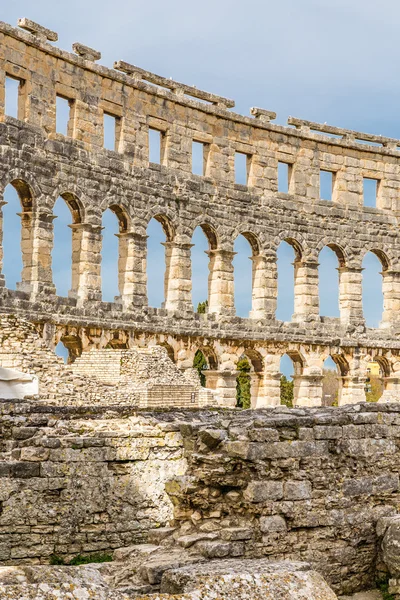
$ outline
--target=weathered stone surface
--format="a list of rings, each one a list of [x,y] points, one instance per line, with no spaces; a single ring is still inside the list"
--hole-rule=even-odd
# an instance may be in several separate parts
[[[400,514],[392,517],[388,517],[381,519],[377,526],[377,533],[381,540],[381,544],[382,558],[392,578],[396,578],[400,579]]]
[[[169,571],[164,574],[161,586],[161,592],[170,594],[191,593],[193,598],[209,599],[218,597],[222,599],[237,600],[244,598],[255,600],[304,600],[335,600],[336,596],[320,575],[312,571],[305,565],[287,562],[278,563],[274,564],[266,560],[248,560],[234,561],[230,560],[183,568]]]
[[[68,567],[22,566],[16,567],[0,567],[0,600],[52,600],[56,599],[63,600],[129,600],[128,596],[115,589],[110,589],[95,566]]]

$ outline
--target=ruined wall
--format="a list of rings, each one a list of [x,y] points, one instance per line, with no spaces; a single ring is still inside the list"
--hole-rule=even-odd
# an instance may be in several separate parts
[[[159,530],[158,539],[168,544],[211,558],[265,556],[272,559],[298,559],[310,561],[338,592],[369,588],[373,582],[377,547],[375,525],[379,517],[396,513],[400,504],[399,475],[400,430],[400,407],[393,405],[357,405],[353,407],[330,409],[231,411],[223,410],[148,412],[124,408],[50,408],[22,402],[2,402],[2,412],[0,548],[2,564],[30,560],[46,561],[52,553],[70,555],[84,552],[105,551],[146,539],[150,528],[173,525],[175,529]]]
[[[0,405],[1,416],[0,469],[0,560],[3,565],[29,561],[48,561],[51,554],[71,555],[107,551],[145,540],[149,529],[167,524],[172,515],[172,506],[164,490],[165,481],[184,472],[186,467],[181,440],[176,431],[177,425],[136,415],[130,408],[64,409],[2,401]]]
[[[42,326],[44,337],[53,345],[62,339],[73,357],[90,348],[103,348],[109,344],[157,343],[168,337],[179,367],[192,366],[193,353],[201,347],[211,361],[207,387],[218,387],[227,406],[235,403],[236,362],[242,353],[249,355],[253,365],[253,406],[279,404],[279,358],[287,351],[296,362],[297,404],[321,404],[322,361],[331,354],[340,369],[344,403],[362,400],[368,360],[378,358],[384,364],[385,386],[390,398],[399,394],[400,370],[398,333],[400,305],[398,221],[400,194],[399,141],[294,119],[286,127],[272,123],[274,113],[253,108],[251,117],[234,114],[232,101],[155,75],[119,60],[113,70],[96,64],[100,54],[78,45],[72,54],[50,45],[58,36],[31,23],[21,22],[22,30],[0,23],[0,192],[10,183],[17,189],[21,201],[24,268],[17,291],[0,288],[0,311],[15,311]],[[73,248],[71,289],[67,298],[57,298],[52,276],[53,206],[60,195],[71,209]],[[146,228],[152,217],[161,222],[166,234],[165,304],[161,310],[148,307],[146,287]],[[120,223],[119,297],[113,304],[101,301],[101,217],[110,206]],[[248,320],[234,316],[233,245],[239,233],[249,239],[253,256],[253,305]],[[384,301],[383,320],[379,329],[366,329],[362,311],[362,258],[370,249],[382,262]],[[295,248],[295,313],[291,324],[276,320],[276,249],[283,239]],[[191,297],[191,238],[196,225],[202,227],[209,240],[209,283],[208,314],[194,314]],[[318,255],[326,244],[337,253],[339,264],[340,319],[320,317],[318,298]],[[20,80],[19,119],[4,115],[4,80],[7,75]],[[70,119],[66,136],[56,132],[56,95],[70,100]],[[149,163],[149,129],[160,131],[162,143],[161,165]],[[363,180],[366,176],[378,182],[377,207],[363,207]],[[319,176],[321,169],[333,173],[334,188],[331,202],[320,199]],[[103,148],[104,115],[113,115],[116,125],[115,150]],[[204,143],[204,175],[192,174],[192,141]],[[235,184],[235,153],[247,156],[247,184]],[[288,193],[278,192],[278,162],[288,164],[290,177]]]

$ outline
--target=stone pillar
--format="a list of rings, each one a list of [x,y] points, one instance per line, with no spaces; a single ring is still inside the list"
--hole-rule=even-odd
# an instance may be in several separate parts
[[[263,382],[262,377],[262,373],[256,372],[250,372],[250,388],[251,408],[256,408],[257,406],[259,397],[263,395],[263,387],[262,389]]]
[[[51,295],[55,295],[56,291],[52,278],[52,259],[53,237],[53,221],[55,217],[52,213],[40,210],[35,213],[27,211],[20,213],[22,227],[21,234],[21,246],[23,262],[22,280],[21,284],[17,284],[17,288],[24,291],[29,291],[34,297],[40,294]]]
[[[210,258],[209,267],[209,305],[208,312],[218,314],[231,315],[235,315],[234,298],[234,271],[232,261],[236,253],[232,251],[217,249],[206,252]]]
[[[281,402],[280,393],[280,383],[282,374],[278,371],[274,372],[265,372],[259,387],[257,400],[254,408],[261,408],[275,406],[279,406]]]
[[[348,404],[356,404],[362,402],[366,402],[365,389],[366,380],[366,376],[356,374],[352,375],[342,376],[342,385],[339,397],[338,405],[341,406]]]
[[[219,405],[226,407],[236,407],[236,379],[239,372],[236,370],[224,370],[217,371],[209,370],[205,370],[204,373],[206,377],[206,387],[215,390],[218,394]]]
[[[142,235],[132,232],[116,234],[119,239],[118,281],[121,301],[124,307],[135,307],[140,308],[147,305],[147,285],[146,262],[146,245],[147,235]]]
[[[191,249],[194,245],[189,243],[183,243],[176,240],[164,243],[165,249],[166,270],[165,273],[165,299],[164,306],[167,310],[183,312],[193,312],[193,308],[191,294],[192,289],[191,272]]]
[[[314,261],[306,261],[296,260],[294,263],[294,310],[293,321],[299,322],[303,322],[319,320],[319,299],[318,276],[318,262]]]
[[[393,375],[384,377],[383,380],[384,386],[384,390],[382,395],[378,402],[382,403],[387,402],[400,402],[400,374],[396,374],[398,375]]]
[[[362,273],[363,269],[360,267],[355,268],[343,267],[338,268],[339,276],[339,298],[340,318],[342,323],[347,324],[364,325],[365,321],[363,316],[362,297]]]
[[[259,255],[252,257],[252,309],[249,316],[252,319],[271,319],[275,318],[276,307],[277,303],[277,269],[276,258]]]
[[[399,324],[400,318],[400,271],[389,270],[382,272],[383,282],[382,286],[383,294],[383,311],[382,320],[379,327],[385,328],[389,328],[396,324]]]
[[[88,300],[101,300],[101,251],[102,237],[101,233],[102,227],[83,223],[68,225],[72,230],[72,288],[69,295],[78,299],[78,305],[83,303]]]
[[[312,373],[293,376],[294,384],[294,406],[303,406],[314,407],[322,405],[322,385],[323,375],[319,372],[317,373]]]

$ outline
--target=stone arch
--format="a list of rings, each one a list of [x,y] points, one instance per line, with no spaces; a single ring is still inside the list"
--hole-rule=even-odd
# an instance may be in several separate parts
[[[210,250],[215,250],[221,246],[221,235],[219,226],[218,226],[206,216],[201,215],[194,219],[192,226],[188,228],[186,232],[188,239],[192,239],[194,233],[198,226],[200,227],[208,241]]]
[[[114,297],[120,297],[124,295],[125,284],[128,273],[127,265],[128,253],[128,241],[126,235],[130,227],[130,219],[128,211],[121,202],[114,202],[110,200],[103,205],[102,220],[102,226],[103,228],[101,250],[101,269],[102,291],[103,299],[106,293],[108,296],[107,301],[113,301]],[[114,222],[108,216],[111,212],[116,219],[117,223],[116,229]],[[117,236],[118,240],[116,243],[113,236]],[[108,220],[110,221],[105,227],[104,224]]]
[[[157,206],[150,210],[149,210],[143,220],[145,231],[147,229],[152,219],[156,220],[161,226],[166,237],[166,242],[171,242],[175,237],[177,229],[177,215],[172,211],[166,207]]]
[[[388,256],[384,251],[375,247],[370,247],[362,256],[361,262],[362,272],[362,309],[364,318],[368,327],[377,328],[383,326],[386,320],[390,321],[391,307],[390,286],[383,285],[386,278],[389,282],[391,278],[390,263]]]
[[[216,353],[212,347],[207,345],[199,345],[196,349],[194,353],[198,350],[200,350],[204,356],[207,361],[209,369],[214,371],[218,370],[219,366],[219,361]]]
[[[306,304],[303,297],[305,288],[304,283],[304,272],[303,262],[306,252],[303,240],[293,237],[283,232],[274,239],[277,275],[277,291],[276,314],[278,318],[287,321],[292,321],[292,314],[295,320],[301,320],[301,317],[306,308]],[[283,245],[281,257],[278,256],[282,243],[285,243],[292,248],[294,255],[293,259],[288,255],[288,251]],[[288,288],[288,282],[291,278],[293,282],[293,288]],[[281,304],[284,298],[285,305]]]
[[[187,237],[191,242],[190,255],[191,294],[194,310],[197,311],[197,307],[200,303],[207,302],[208,311],[213,308],[210,297],[214,289],[215,264],[217,260],[216,254],[220,246],[220,242],[217,231],[214,226],[207,222],[201,221],[191,231],[191,237]],[[207,259],[204,255],[203,251],[207,255]],[[199,230],[203,233],[198,235]]]
[[[39,189],[32,179],[25,178],[20,171],[16,170],[9,173],[7,178],[2,179],[4,185],[2,193],[4,199],[7,187],[10,186],[15,191],[17,202],[21,208],[20,211],[17,207],[16,213],[19,218],[20,237],[18,251],[14,246],[17,242],[14,231],[10,230],[7,224],[7,209],[2,207],[0,212],[1,228],[1,268],[7,270],[8,263],[12,272],[15,268],[15,259],[18,254],[21,258],[21,282],[18,282],[16,287],[23,290],[24,288],[29,289],[30,285],[35,277],[33,266],[34,241],[33,237],[35,233],[33,225],[33,214],[41,193]],[[4,248],[10,243],[10,248],[6,250],[6,255]]]
[[[295,260],[298,261],[302,260],[306,256],[311,254],[310,248],[302,235],[298,233],[294,237],[290,232],[284,231],[279,234],[275,237],[271,246],[275,253],[276,253],[281,242],[285,242],[290,245],[293,249],[295,253]]]
[[[59,197],[63,198],[70,210],[74,224],[83,223],[87,222],[88,214],[91,212],[90,209],[91,202],[80,188],[72,182],[69,183],[61,182],[55,189],[51,196],[47,201],[46,204],[52,212]]]
[[[29,172],[23,171],[25,170],[15,168],[6,172],[0,182],[1,195],[3,195],[5,188],[9,185],[13,186],[17,192],[21,202],[21,206],[23,209],[32,210],[37,206],[39,201],[42,197],[42,192],[36,181]]]
[[[59,337],[59,341],[63,344],[68,351],[68,355],[67,362],[69,364],[73,363],[82,353],[82,342],[79,336],[77,335],[65,333]]]
[[[176,362],[174,349],[173,348],[168,342],[164,341],[158,341],[157,344],[158,345],[164,348],[167,352],[168,356],[174,363]]]
[[[370,252],[376,256],[379,260],[382,266],[382,270],[385,271],[389,270],[390,266],[390,261],[388,255],[384,250],[375,248],[371,248],[365,253],[363,259],[367,253]]]

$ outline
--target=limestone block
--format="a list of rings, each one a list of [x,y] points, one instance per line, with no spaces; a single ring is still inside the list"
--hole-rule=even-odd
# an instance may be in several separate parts
[[[400,578],[400,515],[385,518],[378,522],[377,529],[377,533],[383,535],[381,544],[383,561],[386,565],[390,573],[393,578]]]
[[[167,571],[163,577],[161,585],[161,592],[169,594],[192,594],[193,599],[200,597],[204,600],[210,600],[217,597],[228,600],[237,600],[246,597],[256,600],[294,600],[335,600],[336,596],[324,580],[321,575],[309,569],[308,565],[299,563],[275,563],[262,559],[260,560],[228,560]]]

